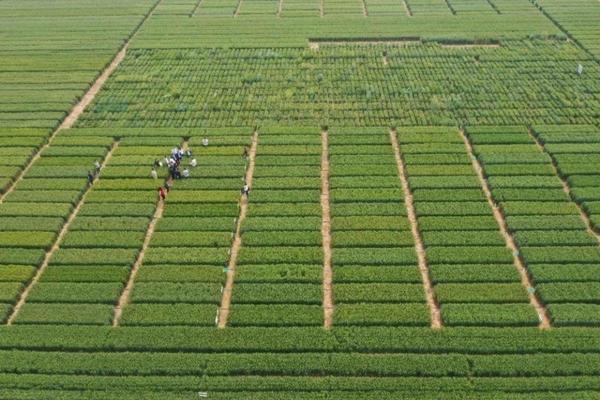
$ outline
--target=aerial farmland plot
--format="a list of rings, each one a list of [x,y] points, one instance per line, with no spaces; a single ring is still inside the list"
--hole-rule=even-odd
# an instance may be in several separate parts
[[[148,399],[323,400],[425,399],[429,400],[600,399],[600,2],[596,0],[67,0],[0,0],[0,400]]]

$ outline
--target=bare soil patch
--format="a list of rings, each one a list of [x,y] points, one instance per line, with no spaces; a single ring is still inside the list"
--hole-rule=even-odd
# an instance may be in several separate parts
[[[321,134],[322,151],[321,160],[321,197],[320,197],[322,212],[322,244],[324,257],[323,274],[323,297],[324,319],[324,329],[330,329],[333,325],[334,304],[333,299],[333,278],[332,263],[331,240],[331,222],[330,203],[329,180],[329,155],[328,132],[324,130]]]

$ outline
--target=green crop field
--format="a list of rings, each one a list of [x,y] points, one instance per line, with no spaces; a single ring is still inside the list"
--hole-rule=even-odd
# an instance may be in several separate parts
[[[600,1],[591,0],[0,0],[0,400],[190,400],[194,399],[297,400],[527,400],[600,399]],[[165,163],[175,146],[192,151],[181,159],[188,177],[173,180]],[[156,190],[162,186],[171,186],[162,200]]]

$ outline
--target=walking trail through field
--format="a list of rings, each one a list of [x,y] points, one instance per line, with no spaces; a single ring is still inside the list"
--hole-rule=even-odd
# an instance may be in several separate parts
[[[402,2],[407,16],[411,17],[413,16],[412,12],[409,7],[406,1],[407,0],[403,0]]]
[[[509,248],[513,255],[514,264],[520,276],[522,284],[527,291],[531,305],[536,309],[540,322],[539,328],[548,330],[551,326],[549,315],[545,306],[538,297],[536,293],[530,289],[534,288],[532,280],[526,266],[525,262],[520,254],[520,251],[512,235],[509,231],[505,216],[498,205],[493,196],[485,175],[482,165],[475,156],[472,144],[468,138],[464,130],[460,129],[460,133],[472,163],[472,165],[478,176],[482,188],[489,205],[492,209],[494,217],[496,220],[507,247]]]
[[[145,254],[149,246],[155,230],[157,222],[161,219],[164,213],[164,202],[158,195],[155,211],[146,231],[146,232],[142,246],[131,269],[126,286],[122,292],[116,305],[115,304],[112,326],[115,327],[119,326],[120,321],[122,314],[123,308],[129,303],[129,299],[138,273],[141,266],[142,266]],[[181,144],[181,146],[184,151],[188,150],[188,140],[184,140]],[[171,188],[173,185],[173,180],[170,175],[165,181]]]
[[[540,151],[547,154],[550,158],[552,162],[552,166],[554,173],[560,180],[564,191],[569,197],[578,209],[580,217],[586,226],[588,233],[594,237],[600,245],[600,234],[594,229],[594,225],[589,216],[584,210],[578,202],[574,200],[575,196],[572,194],[572,190],[567,180],[560,172],[557,160],[547,150],[545,146],[541,142],[537,136],[533,134],[533,132],[530,128],[528,131],[531,138],[535,141],[536,145]]]
[[[88,194],[93,186],[98,181],[98,177],[94,182],[86,187],[75,207],[69,215],[66,222],[62,227],[52,246],[45,254],[41,265],[36,271],[34,276],[29,282],[26,287],[22,292],[16,304],[13,308],[11,313],[7,320],[7,325],[12,325],[26,301],[30,292],[40,279],[47,268],[55,252],[59,250],[60,246],[72,223],[79,213],[81,208],[83,205]],[[119,142],[115,140],[110,149],[106,154],[101,164],[100,171],[102,171],[111,158],[115,150],[118,148]]]
[[[143,19],[126,41],[121,49],[80,100],[70,111],[66,118],[62,122],[51,134],[45,144],[38,149],[22,171],[15,176],[14,180],[4,193],[0,194],[0,204],[2,204],[6,197],[14,190],[17,185],[29,171],[37,160],[41,157],[42,152],[49,148],[55,138],[62,130],[71,128],[76,122],[86,108],[94,99],[97,94],[125,57],[130,43],[141,27],[154,12],[156,8],[163,0],[158,0],[147,15]]]
[[[390,138],[393,149],[398,171],[399,178],[401,182],[403,191],[407,214],[415,244],[415,249],[417,254],[419,270],[421,275],[427,302],[431,316],[431,329],[441,329],[443,325],[439,304],[436,299],[431,278],[424,245],[418,225],[412,192],[409,185],[408,176],[397,137],[397,132],[394,130],[390,130]]]
[[[226,283],[222,295],[221,305],[218,310],[217,321],[218,328],[225,328],[227,325],[235,277],[235,273],[239,252],[242,246],[241,229],[243,223],[246,217],[248,209],[248,197],[242,195],[240,199],[240,211],[236,226],[234,237],[231,248],[227,272]],[[249,153],[249,161],[245,176],[245,182],[251,189],[253,177],[258,143],[258,132],[253,133],[251,147]]]
[[[329,181],[329,173],[330,169],[329,162],[329,155],[328,132],[324,130],[321,134],[322,149],[321,164],[321,178],[322,188],[320,197],[322,212],[322,243],[324,259],[323,272],[323,294],[324,326],[325,329],[331,329],[333,325],[334,306],[333,299],[333,278],[332,263],[331,240],[331,221],[330,204]]]

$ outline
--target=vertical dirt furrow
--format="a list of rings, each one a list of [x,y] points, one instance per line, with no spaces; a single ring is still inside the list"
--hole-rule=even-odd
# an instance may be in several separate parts
[[[403,6],[407,15],[407,16],[412,17],[413,15],[409,5],[407,1],[408,0],[402,0]]]
[[[198,0],[194,7],[192,11],[189,15],[189,17],[194,17],[196,14],[198,10],[201,6],[203,2],[203,0]]]
[[[476,172],[488,203],[491,208],[507,247],[510,249],[513,254],[514,264],[520,276],[522,284],[527,292],[531,304],[535,309],[538,315],[540,322],[539,328],[548,330],[551,326],[549,314],[545,306],[541,301],[533,289],[534,287],[533,283],[525,262],[520,254],[520,250],[509,230],[504,213],[501,210],[492,194],[491,189],[487,181],[483,167],[475,155],[472,144],[464,130],[460,129],[460,134],[467,150],[468,155],[471,159],[473,168]]]
[[[449,0],[444,0],[448,8],[453,15],[456,15],[456,11],[451,4]]]
[[[419,270],[421,274],[426,300],[430,310],[431,320],[431,329],[437,329],[443,328],[443,324],[439,305],[436,299],[430,274],[425,248],[418,225],[418,220],[416,214],[412,192],[409,183],[405,164],[397,137],[397,132],[394,130],[390,130],[390,138],[393,149],[398,171],[399,178],[402,186],[407,213],[411,229],[415,244],[415,249],[417,254]]]
[[[368,9],[367,5],[366,0],[361,0],[363,10],[363,14],[366,18],[368,15]]]
[[[47,268],[52,257],[59,248],[72,223],[77,216],[86,199],[87,195],[95,182],[97,182],[98,177],[92,184],[87,186],[80,197],[76,205],[72,210],[50,249],[46,251],[42,262],[34,275],[20,295],[16,304],[13,308],[6,322],[7,325],[12,325],[26,301],[30,292],[37,283]],[[100,171],[102,171],[111,158],[115,150],[118,148],[119,143],[117,139],[113,143],[110,149],[106,154],[101,163]]]
[[[540,141],[538,136],[534,133],[532,129],[528,130],[530,137],[535,141],[536,145],[540,151],[547,154],[550,158],[552,162],[552,166],[554,173],[560,180],[562,184],[564,192],[568,195],[571,200],[576,206],[582,220],[586,226],[588,233],[594,237],[600,245],[600,234],[594,229],[594,225],[586,212],[576,200],[575,202],[575,197],[567,180],[561,172],[558,162],[554,156],[549,152],[547,150],[544,144]]]
[[[162,218],[164,211],[164,201],[158,198],[153,216],[147,228],[142,246],[130,271],[126,285],[122,292],[114,309],[112,325],[114,327],[118,327],[119,325],[123,309],[128,303],[137,275],[142,264],[147,250],[149,246],[155,230],[157,222]],[[184,140],[181,145],[184,150],[187,150],[188,146],[188,141]],[[165,180],[171,187],[173,183],[173,179],[170,176]]]
[[[217,326],[222,329],[227,326],[235,277],[235,273],[239,252],[242,246],[241,229],[243,223],[246,217],[248,209],[248,199],[245,195],[240,197],[240,213],[236,225],[234,237],[231,248],[227,271],[226,283],[223,289],[221,304],[217,316]],[[258,143],[258,132],[254,132],[249,155],[249,161],[245,176],[245,182],[251,189],[253,177]]]
[[[487,2],[490,6],[497,14],[501,14],[501,12],[500,11],[492,0],[486,0]]]
[[[238,0],[238,2],[235,10],[233,15],[234,17],[238,17],[242,6],[243,0]]]
[[[333,279],[332,262],[331,239],[331,218],[330,207],[329,178],[330,174],[329,159],[329,150],[328,133],[325,129],[321,134],[322,151],[321,162],[321,195],[322,221],[322,245],[324,258],[323,273],[323,294],[324,326],[325,329],[331,329],[333,325],[334,304],[333,299]]]
[[[280,18],[282,13],[283,7],[283,0],[278,0],[278,4],[277,17]]]
[[[129,45],[131,41],[145,22],[153,13],[162,0],[158,0],[125,42],[113,59],[80,100],[70,111],[66,118],[62,122],[51,134],[45,144],[37,150],[33,156],[28,162],[24,169],[16,176],[11,184],[4,193],[0,194],[0,204],[4,201],[6,197],[13,191],[17,185],[29,171],[36,161],[39,160],[41,153],[51,145],[58,133],[73,126],[89,104],[93,101],[95,97],[110,76],[116,69],[125,57]]]

